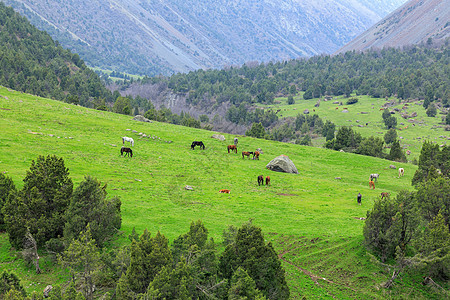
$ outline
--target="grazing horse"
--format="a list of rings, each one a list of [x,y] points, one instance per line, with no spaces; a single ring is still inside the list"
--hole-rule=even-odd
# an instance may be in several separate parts
[[[238,143],[238,139],[236,136],[234,139],[234,144],[236,147]]]
[[[228,145],[227,148],[229,154],[231,149],[231,152],[233,152],[237,153],[237,146],[235,145]]]
[[[218,191],[220,192],[218,193],[225,193],[229,194],[232,192],[228,189],[222,189]]]
[[[134,147],[134,140],[132,138],[128,137],[122,137],[122,141],[124,145],[125,141],[128,142],[130,142],[132,147],[133,145]]]
[[[132,157],[133,155],[132,149],[131,148],[123,147],[121,149],[121,156],[123,156],[124,151],[125,153],[125,157],[128,156]]]
[[[264,176],[263,175],[259,175],[257,178],[258,182],[259,187],[261,184],[264,185]]]
[[[372,186],[373,189],[375,189],[375,185],[374,181],[370,180],[372,181],[369,181],[369,190]]]
[[[270,178],[268,175],[265,180],[266,181],[266,185],[270,185]]]
[[[403,176],[404,174],[404,168],[400,168],[398,169],[399,173],[399,177]]]
[[[357,202],[360,206],[361,205],[362,195],[359,193],[358,193],[357,198]]]
[[[248,152],[244,151],[243,153],[242,151],[242,156],[244,160],[244,156],[248,156],[246,157],[250,158],[250,155],[253,155],[253,152]]]
[[[253,159],[258,159],[259,160],[260,151],[259,153],[259,151],[255,151],[253,154]]]
[[[381,195],[381,199],[389,199],[390,195],[390,193],[386,192],[382,192]]]
[[[195,146],[201,146],[199,147],[205,149],[205,146],[203,142],[201,141],[193,141],[191,145],[191,149],[194,150]]]
[[[376,183],[380,175],[375,173],[376,174],[370,174],[370,179],[372,182],[375,178],[375,181]]]

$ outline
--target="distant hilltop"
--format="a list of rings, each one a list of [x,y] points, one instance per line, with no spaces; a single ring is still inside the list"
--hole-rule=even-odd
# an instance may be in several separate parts
[[[450,37],[450,0],[411,0],[393,12],[356,38],[337,51],[337,53],[342,53],[353,50],[362,51],[373,48],[400,47],[411,45],[416,45],[422,43],[438,43],[443,42]]]

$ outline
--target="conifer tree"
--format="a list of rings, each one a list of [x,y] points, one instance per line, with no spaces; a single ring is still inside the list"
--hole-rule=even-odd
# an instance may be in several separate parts
[[[265,244],[261,229],[249,223],[243,225],[238,231],[235,243],[228,245],[225,251],[220,258],[219,263],[219,268],[225,279],[230,280],[236,270],[240,267],[244,268],[255,282],[258,289],[269,299],[289,299],[289,290],[285,278],[285,274],[277,255],[272,246],[271,243]]]

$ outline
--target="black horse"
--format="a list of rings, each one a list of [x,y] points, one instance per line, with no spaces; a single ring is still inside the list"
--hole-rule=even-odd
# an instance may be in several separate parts
[[[133,155],[133,153],[131,148],[123,147],[121,149],[121,157],[125,151],[125,156],[129,155],[131,158]]]
[[[199,147],[205,149],[205,146],[203,142],[201,141],[193,141],[191,145],[191,149],[194,150],[195,146],[201,146]]]

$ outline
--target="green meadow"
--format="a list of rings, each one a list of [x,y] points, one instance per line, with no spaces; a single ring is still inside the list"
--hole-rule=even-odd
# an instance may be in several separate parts
[[[349,98],[358,98],[358,103],[347,105],[348,98],[341,96],[332,98],[332,100],[325,101],[321,98],[319,107],[314,106],[320,99],[314,99],[304,100],[301,92],[298,96],[294,97],[295,104],[288,105],[286,97],[276,98],[273,105],[261,105],[260,107],[267,109],[280,110],[277,114],[279,118],[295,117],[299,114],[303,114],[304,110],[308,109],[311,114],[316,114],[324,120],[330,120],[338,126],[350,126],[364,137],[374,136],[383,138],[387,130],[383,121],[381,108],[387,103],[396,102],[387,109],[396,113],[394,115],[397,119],[397,131],[400,142],[404,149],[412,151],[407,160],[418,159],[422,144],[425,140],[436,142],[440,145],[450,143],[450,132],[444,131],[445,125],[442,119],[446,114],[441,114],[438,108],[438,114],[434,117],[427,117],[426,111],[422,105],[423,101],[401,100],[394,98],[385,99],[379,98],[372,98],[368,96],[353,96]],[[317,146],[321,146],[325,143],[325,138],[319,138],[312,143]],[[404,113],[411,115],[414,111],[418,116],[405,119],[400,115]],[[342,105],[334,104],[334,102],[342,103]],[[348,112],[343,112],[346,107]],[[399,112],[393,111],[398,108]]]
[[[234,135],[224,134],[226,141],[211,138],[214,132],[156,122],[148,123],[133,121],[132,117],[85,108],[0,88],[0,171],[12,178],[18,188],[22,188],[22,181],[33,160],[40,155],[56,155],[63,158],[76,188],[86,175],[90,175],[107,184],[108,197],[119,196],[122,202],[122,227],[117,239],[109,246],[126,244],[133,227],[140,235],[146,228],[154,235],[158,230],[171,241],[188,230],[191,222],[201,219],[220,248],[222,248],[222,232],[230,225],[238,226],[250,220],[262,229],[267,242],[272,242],[282,261],[293,299],[348,299],[415,298],[422,299],[439,298],[439,293],[421,285],[421,279],[404,275],[398,278],[393,289],[385,290],[379,286],[391,277],[391,271],[374,263],[362,244],[363,219],[381,192],[390,192],[393,197],[402,189],[411,189],[411,179],[418,166],[319,148],[309,147],[239,136],[238,154],[227,153],[227,145],[232,143]],[[64,283],[70,276],[48,257],[42,259],[44,274],[35,275],[32,267],[23,263],[10,248],[6,234],[0,234],[0,269],[17,272],[28,292],[35,290],[40,291],[48,284]],[[323,102],[316,111],[321,117],[342,125],[351,120],[361,119],[371,123],[367,128],[359,128],[364,136],[382,131],[381,114],[378,109],[382,100],[361,98],[359,102],[349,107],[349,113],[338,112],[332,102]],[[265,167],[270,160],[282,154],[288,156],[297,167],[299,174],[288,174],[269,171]],[[313,109],[314,101],[298,101],[294,106],[280,106],[283,116],[294,116],[305,108]],[[123,135],[135,139],[132,158],[119,156]],[[399,133],[411,146],[413,153],[420,151],[420,141],[413,139],[414,133],[408,129]],[[240,151],[252,151],[262,148],[260,160],[242,159]],[[369,190],[368,181],[370,173],[379,173],[380,177],[375,190]],[[271,176],[271,186],[257,186],[257,175]],[[419,133],[433,138],[441,135],[437,130],[425,129],[425,124]],[[193,140],[204,141],[206,149],[190,149]],[[391,164],[405,169],[405,176],[400,178],[396,169],[388,168]],[[359,191],[363,195],[361,207],[355,201]],[[419,115],[429,126],[433,124],[421,111]],[[232,194],[220,194],[219,189],[230,189]],[[366,119],[359,115],[360,111],[369,111]],[[194,190],[185,190],[186,185],[192,186]]]

